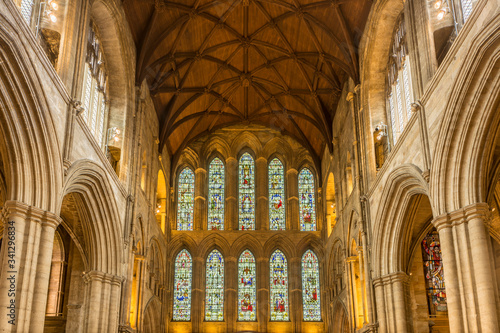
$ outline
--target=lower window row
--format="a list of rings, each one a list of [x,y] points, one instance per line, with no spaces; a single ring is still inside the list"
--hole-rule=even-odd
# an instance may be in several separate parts
[[[224,321],[224,258],[220,252],[215,249],[208,256],[206,261],[205,302],[205,321]],[[282,251],[277,250],[270,256],[270,321],[290,321],[288,286],[288,266],[286,257]],[[257,306],[256,287],[257,279],[255,258],[251,251],[246,250],[241,253],[238,262],[238,321],[256,321]],[[304,253],[301,260],[303,316],[303,321],[321,321],[319,270],[319,260],[313,251],[309,250]],[[192,270],[192,257],[186,249],[180,251],[176,258],[175,265],[173,311],[173,321],[191,321]]]

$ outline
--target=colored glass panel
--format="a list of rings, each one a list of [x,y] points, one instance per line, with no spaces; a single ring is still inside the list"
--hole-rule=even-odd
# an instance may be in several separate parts
[[[447,312],[447,307],[445,286],[442,259],[440,245],[439,236],[437,231],[432,231],[426,235],[422,242],[422,251],[424,267],[424,272],[426,281],[426,285],[429,313],[431,315]]]
[[[303,321],[321,321],[320,295],[319,270],[319,264],[317,256],[312,251],[308,250],[304,254],[302,258],[302,280],[303,312]]]
[[[255,230],[255,184],[254,161],[251,155],[245,152],[241,157],[239,163],[239,230]]]
[[[221,253],[217,250],[213,250],[208,256],[206,264],[206,276],[205,299],[205,321],[224,321],[224,259]]]
[[[316,231],[316,223],[315,200],[315,188],[314,179],[313,175],[309,169],[305,168],[300,171],[298,180],[299,196],[300,230],[303,231]]]
[[[284,169],[283,165],[279,159],[275,158],[270,163],[268,169],[269,193],[269,218],[270,230],[286,230],[285,211],[285,200],[284,177]]]
[[[192,277],[192,258],[187,250],[182,250],[177,256],[175,262],[174,290],[173,292],[174,296],[173,303],[173,321],[190,321],[191,317],[191,299]]]
[[[178,187],[178,199],[177,222],[177,230],[193,230],[194,199],[194,174],[192,170],[188,168],[182,170],[179,176]]]
[[[238,262],[238,321],[256,321],[256,265],[255,258],[251,252],[246,249],[241,255]]]
[[[288,277],[287,260],[284,254],[280,250],[276,250],[271,256],[270,261],[270,301],[271,321],[289,321],[289,309],[288,286]]]
[[[218,158],[214,158],[209,166],[209,172],[208,215],[208,230],[224,230],[224,199],[225,201],[224,193],[225,175],[223,162]]]

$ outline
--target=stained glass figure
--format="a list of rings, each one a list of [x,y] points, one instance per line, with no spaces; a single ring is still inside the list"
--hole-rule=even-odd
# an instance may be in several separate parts
[[[299,198],[300,229],[302,231],[316,231],[316,223],[315,190],[314,178],[312,172],[308,169],[304,167],[299,174],[298,180]]]
[[[182,171],[179,176],[178,185],[178,198],[177,221],[177,230],[193,230],[194,201],[194,173],[190,168],[186,167]]]
[[[224,321],[224,259],[221,253],[217,250],[213,250],[208,256],[206,264],[206,276],[205,299],[205,321]]]
[[[288,286],[288,277],[287,260],[284,254],[280,250],[276,250],[271,256],[270,261],[270,301],[271,321],[289,321],[289,309]]]
[[[255,258],[249,250],[245,250],[240,256],[238,263],[238,321],[256,321],[256,263]]]
[[[270,230],[285,230],[286,226],[285,215],[285,201],[284,178],[284,168],[282,162],[278,158],[274,158],[270,163],[268,169],[269,195],[269,218]]]
[[[434,230],[428,233],[422,241],[422,251],[428,303],[429,313],[431,315],[435,315],[441,312],[447,312],[446,290],[445,289],[444,277],[440,244],[438,232]]]
[[[208,215],[208,230],[224,230],[224,186],[225,182],[224,163],[218,158],[214,158],[209,165],[209,172]]]
[[[173,292],[174,296],[173,303],[173,321],[190,321],[191,317],[191,299],[192,277],[192,258],[187,250],[181,250],[177,256],[175,262],[174,290]]]
[[[304,253],[302,260],[302,279],[303,311],[303,321],[321,321],[320,293],[319,270],[319,264],[317,256],[310,249]]]
[[[255,230],[255,186],[254,161],[251,155],[245,152],[241,157],[239,163],[239,230]]]

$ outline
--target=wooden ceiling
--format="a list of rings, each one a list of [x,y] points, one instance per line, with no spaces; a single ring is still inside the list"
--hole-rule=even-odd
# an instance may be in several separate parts
[[[266,126],[294,138],[311,151],[315,159],[321,155],[326,145],[331,151],[332,133],[331,123],[342,87],[348,78],[358,81],[357,45],[371,6],[371,0],[134,0],[122,0],[137,48],[137,85],[147,79],[160,122],[160,149],[166,147],[174,155],[195,139],[224,127],[244,124]]]

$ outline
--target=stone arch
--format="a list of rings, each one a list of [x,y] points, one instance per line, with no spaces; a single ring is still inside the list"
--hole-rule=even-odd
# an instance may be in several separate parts
[[[289,143],[281,137],[274,137],[267,142],[264,146],[262,150],[262,154],[269,162],[275,157],[281,157],[280,160],[291,161],[293,156],[293,150]]]
[[[372,255],[373,259],[375,276],[379,276],[403,270],[404,255],[401,252],[404,240],[402,237],[407,233],[409,226],[405,224],[405,215],[413,197],[420,194],[429,197],[428,186],[422,175],[420,170],[414,165],[406,164],[395,169],[389,174],[384,187],[374,223],[373,251]],[[432,201],[430,201],[431,209],[434,212]]]
[[[205,262],[207,257],[213,249],[219,250],[226,260],[231,256],[231,250],[230,252],[231,247],[226,239],[222,236],[218,234],[214,234],[207,237],[199,244],[198,249],[198,256],[202,258]]]
[[[296,248],[289,238],[286,237],[281,234],[277,234],[268,239],[264,245],[264,255],[267,259],[271,256],[274,251],[278,249],[283,252],[289,262],[292,258],[297,256],[296,252]]]
[[[35,76],[35,70],[28,55],[25,50],[20,44],[22,39],[17,30],[8,22],[0,18],[0,75],[0,132],[0,153],[4,160],[6,191],[5,200],[13,200],[22,202],[50,212],[56,212],[59,200],[59,194],[63,183],[62,174],[62,162],[59,142],[56,136],[54,121],[51,116],[51,112],[59,112],[59,110],[50,110],[42,85]]]
[[[260,243],[257,238],[253,235],[246,233],[237,238],[233,243],[231,247],[230,253],[232,257],[239,258],[242,252],[247,249],[252,252],[255,258],[261,258],[263,255],[262,251],[262,247]]]
[[[119,228],[121,224],[115,199],[113,195],[113,191],[103,169],[95,163],[89,160],[80,160],[75,163],[68,169],[66,182],[63,189],[64,196],[71,193],[78,197],[82,203],[82,208],[84,209],[82,223],[83,231],[86,242],[90,269],[114,275],[119,276],[121,272],[121,268],[122,248]]]
[[[296,253],[301,259],[303,255],[307,250],[313,251],[317,256],[320,263],[324,261],[325,257],[324,247],[320,238],[312,234],[308,234],[300,240],[300,241],[296,246]]]
[[[241,155],[243,150],[248,149],[252,151],[251,155],[253,156],[254,160],[261,155],[262,151],[262,144],[258,137],[253,133],[246,131],[244,131],[234,138],[230,145],[231,149],[231,154],[237,158],[238,161]]]
[[[183,233],[174,237],[173,237],[169,243],[169,258],[173,258],[183,249],[188,250],[192,257],[198,256],[197,249],[198,251],[198,246],[192,237]]]
[[[158,297],[153,296],[148,302],[145,308],[144,313],[144,318],[142,322],[142,332],[146,333],[150,333],[161,332],[162,328],[161,303]]]
[[[216,152],[223,161],[224,161],[231,156],[231,148],[226,140],[220,136],[214,135],[209,137],[209,138],[203,145],[201,149],[202,155],[200,159],[202,165],[208,165]]]
[[[498,30],[499,19],[495,18],[473,40],[465,59],[458,77],[453,86],[449,100],[444,111],[436,147],[433,158],[434,163],[431,170],[430,185],[432,196],[436,203],[436,211],[439,215],[459,209],[468,205],[485,201],[488,189],[488,177],[493,168],[492,161],[495,142],[500,126],[500,114],[498,110],[500,99],[500,34]]]
[[[349,322],[349,318],[347,310],[345,304],[341,301],[337,299],[333,306],[333,317],[331,321],[332,332],[337,333],[346,333],[350,332]]]

